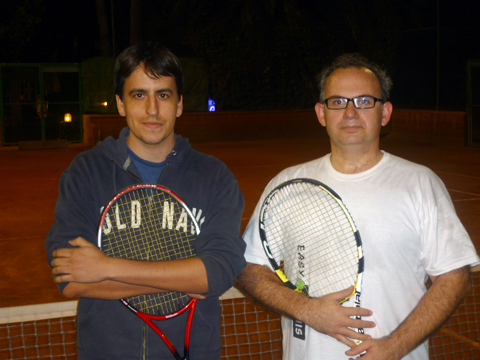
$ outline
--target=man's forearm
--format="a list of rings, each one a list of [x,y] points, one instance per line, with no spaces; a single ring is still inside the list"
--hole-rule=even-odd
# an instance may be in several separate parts
[[[276,275],[268,267],[247,263],[247,265],[235,282],[235,286],[251,297],[257,300],[265,307],[279,314],[292,318],[301,320],[302,316],[301,307],[309,298],[286,287]],[[293,306],[290,304],[296,304],[299,306]]]
[[[202,294],[208,293],[208,281],[205,267],[202,261],[198,258],[189,258],[189,259],[165,261],[135,261],[120,259],[108,273],[108,280],[150,288],[163,289],[167,291]]]
[[[399,354],[406,355],[421,343],[436,332],[455,310],[467,294],[470,289],[470,272],[468,267],[464,267],[444,274],[435,278],[432,285],[412,312],[398,327],[389,337],[391,344],[395,346]]]
[[[343,307],[338,302],[351,294],[353,287],[342,291],[317,298],[310,298],[292,290],[284,285],[281,281],[268,267],[248,263],[234,284],[247,294],[257,300],[270,310],[285,316],[302,321],[317,331],[333,337],[348,346],[354,346],[353,339],[365,341],[370,336],[356,332],[351,328],[368,328],[376,326],[373,322],[357,319],[356,316],[371,316],[371,310],[355,307]]]
[[[66,248],[58,249],[53,252],[54,258],[51,263],[55,282],[59,283],[66,282],[71,283],[94,284],[110,281],[142,287],[160,289],[167,291],[172,291],[196,294],[203,294],[208,293],[208,280],[206,271],[203,261],[199,258],[194,257],[180,260],[158,261],[146,261],[107,257],[96,247],[82,238],[76,238],[69,243],[76,248]],[[140,292],[129,296],[144,294]],[[131,291],[135,287],[130,287],[127,291]]]
[[[148,287],[133,285],[106,280],[101,282],[88,284],[71,282],[63,289],[63,295],[69,298],[79,297],[106,300],[116,300],[133,296],[134,296],[164,292],[164,290]]]

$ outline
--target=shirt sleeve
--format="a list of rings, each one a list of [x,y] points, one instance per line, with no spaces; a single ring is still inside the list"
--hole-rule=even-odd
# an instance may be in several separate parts
[[[208,218],[202,226],[201,231],[196,241],[197,256],[202,260],[205,266],[208,278],[209,292],[206,296],[219,296],[229,289],[246,264],[244,256],[245,247],[245,243],[240,234],[240,230],[241,218],[244,206],[243,196],[238,185],[237,179],[232,175],[223,179],[214,185],[214,190],[211,194],[213,200],[209,206],[209,214]]]
[[[71,247],[68,242],[78,237],[81,237],[96,245],[96,228],[91,225],[95,223],[95,216],[93,202],[91,196],[91,192],[88,188],[87,184],[74,174],[67,169],[62,175],[59,184],[59,193],[56,204],[54,214],[54,222],[46,237],[45,242],[47,253],[47,261],[50,266],[53,259],[53,252],[57,249]],[[68,283],[60,283],[56,284],[62,293]]]
[[[261,198],[256,207],[250,219],[245,231],[244,236],[245,241],[247,246],[245,254],[246,261],[252,263],[260,265],[265,265],[269,267],[273,270],[263,248],[262,243],[259,232],[259,213],[263,202],[264,194]]]
[[[423,181],[422,199],[423,203],[421,209],[420,219],[423,217],[422,239],[423,243],[422,261],[427,273],[432,276],[437,276],[467,265],[474,266],[480,262],[479,258],[469,236],[457,215],[452,201],[447,190],[442,182],[436,175],[432,173],[430,179]]]
[[[259,231],[259,216],[263,203],[265,199],[275,187],[286,181],[298,176],[298,173],[294,170],[298,167],[291,167],[283,170],[273,178],[265,188],[260,198],[250,219],[244,234],[244,239],[247,246],[245,254],[245,257],[248,262],[260,265],[267,265],[273,272],[273,269],[264,250]]]

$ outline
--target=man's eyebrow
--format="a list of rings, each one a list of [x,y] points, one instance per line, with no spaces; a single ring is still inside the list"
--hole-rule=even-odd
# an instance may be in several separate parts
[[[146,93],[147,91],[143,89],[139,88],[134,88],[130,90],[129,93],[131,95],[137,93]]]
[[[357,97],[376,97],[376,96],[369,94],[365,94],[356,96]]]
[[[158,94],[160,93],[164,93],[173,94],[173,91],[169,88],[162,88],[164,89],[159,89],[154,92]]]
[[[361,94],[363,95],[358,95],[354,96],[354,98],[367,97],[367,96],[370,97],[375,97],[374,95],[366,94]],[[340,95],[333,95],[328,98],[348,98],[348,97]]]
[[[129,91],[129,93],[130,95],[138,93],[144,94],[148,93],[148,91],[144,89],[140,88],[134,88]],[[156,94],[164,93],[173,94],[173,91],[169,88],[164,88],[156,90],[155,91]]]

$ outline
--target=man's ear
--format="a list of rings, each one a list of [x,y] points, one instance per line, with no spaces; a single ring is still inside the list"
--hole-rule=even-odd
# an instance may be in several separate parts
[[[183,95],[181,95],[179,100],[177,104],[177,106],[176,117],[180,117],[182,115],[183,111]]]
[[[325,117],[324,110],[324,104],[318,103],[316,103],[315,108],[315,110],[317,117],[318,120],[323,127],[326,127]]]
[[[392,112],[393,112],[393,106],[391,102],[385,102],[382,107],[382,120],[381,124],[382,126],[386,126],[390,120]]]
[[[116,95],[117,108],[120,115],[120,116],[124,117],[126,116],[124,104],[122,100],[119,95]]]

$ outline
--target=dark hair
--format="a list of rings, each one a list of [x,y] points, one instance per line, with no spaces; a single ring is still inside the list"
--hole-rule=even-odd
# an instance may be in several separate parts
[[[115,64],[114,73],[114,82],[115,92],[123,100],[124,92],[124,85],[126,78],[132,74],[139,66],[143,65],[146,73],[149,77],[156,78],[167,76],[171,76],[175,79],[178,97],[182,96],[183,86],[183,74],[180,62],[176,56],[167,48],[155,42],[150,41],[136,44],[124,50],[118,57]]]
[[[359,68],[365,68],[373,72],[379,81],[381,88],[381,96],[383,101],[389,101],[390,92],[393,82],[386,72],[380,66],[373,62],[372,62],[360,54],[356,53],[352,53],[350,54],[345,54],[335,59],[331,64],[324,68],[317,78],[319,83],[320,95],[320,102],[323,103],[325,99],[325,85],[328,77],[336,70],[342,68],[350,68],[354,67]]]

